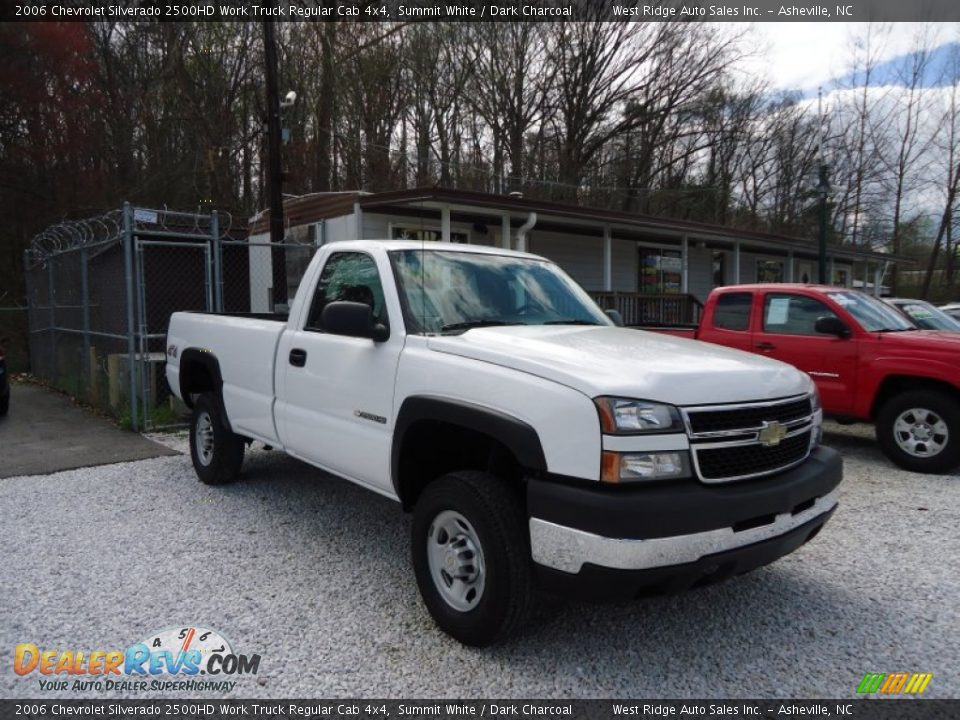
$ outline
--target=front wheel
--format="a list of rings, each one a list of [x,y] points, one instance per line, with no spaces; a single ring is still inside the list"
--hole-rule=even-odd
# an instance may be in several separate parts
[[[876,428],[877,438],[882,450],[898,466],[911,471],[926,473],[945,473],[960,464],[960,404],[948,395],[928,390],[916,390],[902,393],[885,402],[878,415]]]
[[[429,484],[415,505],[412,530],[412,558],[419,590],[431,615],[442,630],[466,645],[483,647],[507,638],[522,626],[531,611],[534,592],[529,542],[526,519],[519,497],[508,484],[496,476],[476,471],[459,471],[444,476]]]
[[[245,447],[243,439],[231,431],[218,400],[214,395],[208,393],[202,395],[196,400],[190,428],[190,448],[193,465],[198,478],[203,482],[210,485],[223,484],[233,481],[238,477],[242,464]]]

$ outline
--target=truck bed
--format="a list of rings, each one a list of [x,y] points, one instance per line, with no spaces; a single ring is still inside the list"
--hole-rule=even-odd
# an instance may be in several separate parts
[[[217,360],[223,382],[222,389],[223,402],[236,432],[271,443],[279,443],[273,421],[274,373],[276,351],[281,335],[286,327],[286,315],[259,313],[229,313],[177,312],[171,318],[168,331],[167,345],[182,349],[195,348],[210,352]],[[168,363],[168,379],[171,385],[179,380],[179,359]]]

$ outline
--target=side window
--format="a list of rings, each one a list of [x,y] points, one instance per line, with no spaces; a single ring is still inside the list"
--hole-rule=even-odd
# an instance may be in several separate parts
[[[354,252],[342,252],[331,255],[324,266],[315,291],[305,329],[319,331],[323,330],[321,319],[323,310],[328,303],[336,301],[348,301],[365,303],[371,307],[376,322],[387,323],[383,291],[378,271],[373,258],[364,253]]]
[[[753,295],[749,293],[725,293],[718,297],[714,313],[713,324],[715,328],[738,331],[744,331],[748,329]]]
[[[779,294],[768,294],[765,300],[764,306],[763,331],[772,333],[800,335],[818,335],[815,329],[815,322],[821,317],[836,317],[834,313],[822,302],[813,298],[799,295]]]

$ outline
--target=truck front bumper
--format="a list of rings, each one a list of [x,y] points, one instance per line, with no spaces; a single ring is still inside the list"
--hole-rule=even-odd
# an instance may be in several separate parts
[[[799,466],[781,474],[727,485],[705,485],[694,480],[643,486],[613,487],[532,479],[528,485],[528,506],[532,557],[543,585],[566,594],[594,597],[629,597],[654,592],[677,591],[752,570],[786,555],[816,535],[836,509],[838,485],[842,476],[842,460],[837,452],[821,447]]]

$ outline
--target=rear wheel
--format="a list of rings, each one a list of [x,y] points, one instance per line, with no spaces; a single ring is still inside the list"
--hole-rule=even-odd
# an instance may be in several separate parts
[[[231,482],[238,477],[242,464],[245,447],[244,440],[230,430],[218,399],[213,395],[208,393],[202,395],[196,400],[190,428],[190,444],[191,456],[197,477],[204,483],[213,485]]]
[[[6,416],[9,410],[10,394],[8,390],[8,393],[0,399],[0,416]]]
[[[929,473],[944,473],[960,464],[960,404],[949,395],[928,390],[914,390],[897,395],[886,402],[878,415],[876,429],[878,441],[885,454],[897,465],[911,471]]]
[[[486,646],[507,638],[522,626],[530,614],[534,593],[528,533],[525,515],[519,497],[503,480],[490,474],[474,471],[459,471],[440,477],[426,488],[415,506],[412,533],[413,564],[420,592],[431,615],[442,630],[466,645]]]

